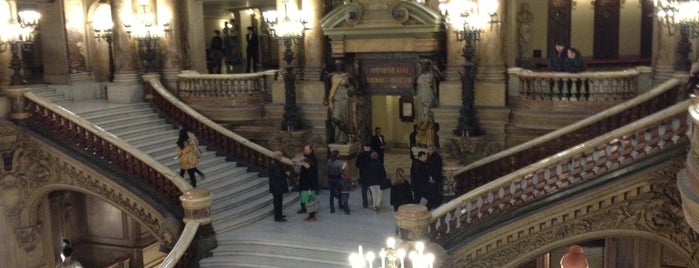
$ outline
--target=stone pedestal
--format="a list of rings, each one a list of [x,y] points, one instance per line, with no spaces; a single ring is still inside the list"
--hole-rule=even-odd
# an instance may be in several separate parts
[[[456,197],[455,187],[456,185],[455,176],[460,168],[463,167],[460,163],[460,161],[455,159],[445,159],[443,166],[443,194],[444,202],[448,202]]]
[[[449,139],[449,144],[444,147],[446,152],[451,159],[457,159],[463,165],[467,165],[492,153],[494,145],[488,142],[485,136],[454,136]]]
[[[399,207],[398,211],[394,213],[399,231],[399,236],[402,240],[413,241],[428,240],[427,232],[429,224],[431,220],[431,215],[426,206],[418,204],[407,204]]]
[[[153,88],[151,85],[149,80],[160,80],[161,76],[160,74],[156,73],[147,73],[142,75],[143,83],[143,94],[145,101],[149,101],[153,99]]]
[[[179,198],[184,209],[184,217],[183,221],[186,223],[195,220],[201,222],[193,242],[195,253],[194,262],[197,263],[200,259],[210,255],[212,250],[218,246],[214,230],[211,223],[212,221],[211,209],[213,201],[213,196],[209,190],[204,188],[194,188],[185,192]]]
[[[328,144],[328,148],[331,153],[334,150],[338,150],[340,154],[340,160],[341,160],[347,163],[346,169],[348,174],[352,177],[358,177],[359,174],[357,168],[354,164],[360,147],[359,143],[351,143],[349,144]]]
[[[24,93],[31,90],[26,86],[14,87],[14,86],[7,89],[6,91],[9,104],[9,110],[10,114],[9,115],[10,119],[18,120],[27,119],[30,115],[25,108],[25,100]]]
[[[178,88],[177,89],[178,76],[181,72],[180,71],[176,69],[171,69],[173,70],[163,70],[162,73],[162,82],[165,88],[174,95],[177,92]]]
[[[122,103],[120,104],[143,102],[143,85],[140,80],[137,73],[132,73],[130,74],[116,74],[115,78],[113,83],[108,84],[107,89],[107,99],[109,103]]]

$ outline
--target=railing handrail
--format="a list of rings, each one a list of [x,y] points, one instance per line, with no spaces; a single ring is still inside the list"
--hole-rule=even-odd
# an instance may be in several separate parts
[[[233,74],[203,74],[196,72],[189,71],[178,74],[178,78],[183,78],[192,79],[196,78],[205,79],[222,79],[222,78],[243,79],[258,78],[266,76],[264,75],[272,74],[276,72],[276,70],[270,70],[272,71],[259,72],[255,73]]]
[[[454,176],[461,174],[468,170],[481,166],[497,159],[501,159],[514,154],[528,148],[542,144],[572,131],[580,129],[600,120],[622,112],[628,108],[652,99],[668,90],[672,90],[682,82],[678,79],[672,78],[655,88],[632,99],[602,111],[596,114],[559,129],[553,131],[531,140],[499,152],[476,161],[464,167],[458,169],[454,174]]]
[[[25,92],[24,96],[28,99],[59,115],[64,118],[89,131],[108,142],[131,155],[142,162],[148,164],[155,170],[160,173],[171,182],[183,193],[192,189],[192,186],[180,176],[176,174],[170,169],[148,155],[98,126],[76,115],[72,112],[62,107],[44,100],[44,99],[31,92]]]
[[[650,116],[645,117],[625,126],[616,129],[587,142],[580,144],[544,159],[540,160],[535,163],[521,169],[517,170],[465,193],[432,211],[432,216],[431,223],[460,205],[472,199],[492,191],[504,185],[509,184],[516,179],[528,174],[531,174],[545,166],[549,163],[557,163],[565,159],[569,159],[575,155],[595,147],[609,142],[609,139],[641,129],[645,128],[661,120],[680,113],[686,113],[691,104],[691,100],[685,100]],[[692,131],[690,127],[688,131]]]
[[[167,268],[174,267],[179,261],[182,257],[187,251],[197,233],[198,229],[200,225],[200,221],[196,220],[192,220],[187,222],[174,247],[170,251],[166,257],[163,261],[158,267],[161,268]]]
[[[270,158],[275,159],[274,152],[251,141],[219,125],[190,107],[171,94],[168,90],[165,89],[158,79],[153,78],[147,81],[157,93],[162,96],[169,102],[173,104],[187,114],[201,123],[223,135],[249,148]],[[293,161],[287,157],[283,157],[281,162],[290,166],[293,166]]]
[[[624,78],[638,76],[641,74],[637,69],[633,68],[616,71],[589,72],[572,73],[560,72],[538,72],[530,70],[524,69],[517,71],[516,75],[521,78],[562,78],[566,77],[579,78]]]

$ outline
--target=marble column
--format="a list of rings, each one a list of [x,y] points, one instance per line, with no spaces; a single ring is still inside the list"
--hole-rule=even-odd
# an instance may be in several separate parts
[[[320,25],[320,21],[323,16],[323,0],[303,0],[302,5],[301,6],[306,14],[310,14],[312,16],[309,20],[309,26],[311,29],[305,32],[304,41],[304,55],[305,59],[304,66],[304,80],[311,81],[320,79],[324,63],[324,57],[325,53],[324,44],[324,36]]]
[[[652,57],[654,68],[656,72],[655,77],[655,83],[661,83],[671,78],[674,72],[674,62],[678,56],[676,51],[678,40],[678,34],[670,35],[666,26],[655,19],[656,24],[653,28],[654,33],[653,44],[654,48],[653,50],[655,54]]]
[[[179,16],[173,16],[174,11],[179,9],[178,5],[180,2],[173,0],[157,0],[157,11],[158,23],[163,24],[168,23],[171,30],[162,37],[160,39],[160,56],[162,60],[162,67],[163,83],[165,87],[172,92],[177,91],[177,77],[182,69],[182,49],[180,40],[181,36],[181,22]]]
[[[142,101],[143,95],[143,86],[140,82],[137,50],[135,43],[126,31],[125,25],[130,23],[127,18],[128,14],[135,14],[135,10],[129,0],[117,0],[110,1],[113,23],[114,23],[113,34],[113,43],[115,72],[114,81],[108,85],[107,92],[107,98],[110,103],[134,103]]]
[[[481,39],[478,50],[478,58],[477,63],[479,67],[477,77],[478,80],[493,82],[504,82],[506,70],[505,67],[503,43],[504,40],[502,32],[503,26],[501,23],[494,23],[486,27],[481,34]],[[503,12],[504,0],[497,0],[498,4],[498,8],[497,12],[498,16],[502,16]],[[480,0],[483,1],[496,1],[494,0]]]
[[[70,80],[69,75],[70,70],[68,56],[68,49],[66,29],[66,19],[64,15],[64,1],[40,2],[37,9],[42,15],[39,26],[40,32],[38,37],[43,45],[41,47],[43,57],[42,61],[44,65],[44,75],[43,79],[46,84],[69,84]]]

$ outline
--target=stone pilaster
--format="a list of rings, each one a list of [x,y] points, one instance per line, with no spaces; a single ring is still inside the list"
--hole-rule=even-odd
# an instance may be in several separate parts
[[[45,83],[52,84],[69,84],[69,70],[68,49],[66,31],[66,20],[64,14],[64,1],[52,1],[38,4],[38,10],[42,15],[39,26],[40,30],[39,38],[42,44],[41,48],[44,66],[44,75],[43,79]]]
[[[477,77],[478,80],[493,82],[501,82],[505,81],[505,62],[503,57],[504,53],[504,48],[502,34],[502,25],[499,23],[495,23],[485,28],[481,34],[481,39],[478,50],[478,56],[477,63],[479,67]],[[497,13],[500,17],[503,13],[504,0],[498,0],[498,7]],[[492,2],[496,0],[488,0]]]
[[[122,0],[110,1],[113,23],[114,21],[113,36],[113,45],[114,55],[119,55],[114,59],[115,69],[115,77],[113,83],[108,84],[107,95],[108,101],[114,103],[131,103],[140,102],[143,97],[143,89],[138,74],[138,62],[137,49],[133,41],[126,32],[125,24],[129,24],[127,18],[121,17],[129,14],[133,14],[134,10],[130,1]]]
[[[677,53],[676,51],[678,40],[678,35],[670,35],[666,26],[656,20],[654,20],[656,24],[653,28],[654,34],[654,38],[653,42],[654,48],[653,62],[655,71],[655,82],[658,84],[663,82],[671,78],[674,72],[674,63],[677,57]]]
[[[304,74],[304,80],[320,80],[320,78],[323,67],[325,51],[324,46],[324,36],[320,25],[320,21],[323,15],[323,1],[319,0],[302,0],[302,6],[304,11],[308,14],[312,14],[312,18],[309,18],[309,22],[311,29],[305,32],[304,39],[304,55],[305,59]]]
[[[179,39],[181,36],[181,20],[179,16],[172,16],[178,8],[178,1],[172,0],[156,0],[157,5],[158,23],[163,24],[168,23],[171,31],[160,38],[160,54],[162,62],[163,86],[172,92],[175,92],[177,88],[177,76],[182,69],[182,50],[181,43]]]

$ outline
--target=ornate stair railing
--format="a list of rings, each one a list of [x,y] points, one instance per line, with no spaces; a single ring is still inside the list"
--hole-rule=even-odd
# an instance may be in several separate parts
[[[125,172],[138,179],[156,191],[173,204],[179,204],[184,193],[189,193],[192,189],[191,185],[171,170],[137,149],[95,125],[56,105],[46,101],[29,91],[22,94],[24,99],[12,101],[24,107],[13,107],[18,114],[25,115],[29,123],[79,148],[88,154],[105,162]],[[193,218],[186,221],[184,229],[170,253],[159,267],[188,267],[192,260],[193,255],[191,243],[200,224],[210,222],[211,218]],[[184,212],[187,218],[188,211],[185,207]]]
[[[670,79],[656,88],[627,101],[563,128],[557,130],[535,139],[500,152],[470,164],[456,171],[454,177],[457,196],[476,188],[540,160],[567,149],[572,144],[578,144],[594,138],[644,117],[666,108],[676,103],[683,85],[678,79]]]
[[[182,102],[167,91],[158,80],[152,79],[148,81],[153,89],[153,103],[156,109],[157,109],[170,119],[192,131],[201,140],[206,141],[207,145],[232,157],[244,163],[245,165],[258,171],[267,171],[274,158],[273,152],[223,127],[197,112]],[[285,158],[281,161],[287,166],[287,169],[291,170],[293,163],[290,159]]]
[[[521,169],[514,171],[464,194],[433,211],[428,231],[432,241],[444,245],[445,240],[456,239],[453,235],[460,230],[466,230],[477,224],[499,216],[573,186],[619,169],[621,167],[680,144],[686,144],[692,131],[687,111],[691,101],[686,100],[659,112],[606,133],[601,134],[593,139],[568,148]]]

